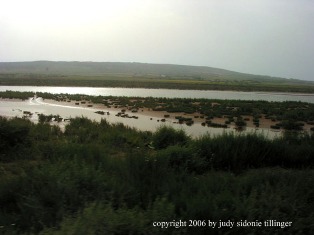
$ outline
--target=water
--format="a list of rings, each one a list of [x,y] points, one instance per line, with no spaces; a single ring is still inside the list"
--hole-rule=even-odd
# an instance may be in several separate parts
[[[139,97],[155,97],[178,98],[196,98],[219,99],[254,100],[279,101],[298,101],[314,103],[314,94],[279,93],[271,92],[250,92],[228,91],[211,91],[189,90],[153,89],[127,88],[102,88],[80,87],[55,87],[33,86],[0,86],[0,91],[4,91],[8,90],[17,91],[45,92],[57,94],[57,93],[82,94],[96,96],[116,96]],[[42,113],[46,115],[59,115],[64,118],[82,117],[83,116],[99,122],[101,118],[105,118],[112,123],[122,123],[131,127],[144,131],[154,131],[162,125],[168,125],[180,129],[184,129],[190,136],[198,136],[209,133],[215,135],[225,132],[236,132],[231,128],[226,129],[218,128],[204,127],[199,123],[190,126],[174,124],[175,119],[166,119],[166,123],[157,122],[158,118],[139,113],[135,114],[140,118],[135,119],[116,117],[115,114],[119,111],[105,110],[110,111],[111,115],[107,115],[103,116],[95,113],[98,109],[93,108],[75,107],[66,105],[52,104],[45,103],[40,99],[31,99],[27,101],[0,101],[0,115],[11,117],[23,117],[23,111],[30,111],[35,114],[31,117],[31,121],[38,122],[38,114]],[[245,132],[254,132],[261,133],[269,137],[273,137],[281,134],[267,129],[261,129],[247,128]],[[61,127],[65,125],[65,123],[61,123]]]
[[[38,123],[38,114],[42,113],[46,115],[59,115],[63,118],[86,117],[95,121],[99,121],[104,118],[111,123],[122,123],[128,126],[144,131],[154,131],[159,127],[163,125],[171,126],[177,129],[183,129],[189,135],[195,137],[200,136],[205,134],[218,135],[224,132],[237,132],[232,128],[225,129],[221,128],[204,127],[200,123],[196,123],[191,126],[176,124],[172,122],[178,121],[172,118],[166,118],[166,123],[161,123],[157,117],[152,117],[147,114],[139,112],[135,114],[139,119],[125,118],[114,116],[119,112],[114,110],[107,110],[104,106],[101,110],[110,112],[110,115],[99,115],[94,112],[100,110],[100,108],[91,108],[47,103],[40,98],[35,99],[31,98],[26,101],[8,101],[0,100],[0,115],[10,117],[23,117],[23,111],[29,111],[34,114],[30,118],[33,122]],[[257,130],[247,127],[245,132],[252,132],[261,133],[271,138],[280,134],[279,132],[274,132],[270,130],[261,128]],[[67,123],[62,121],[59,125],[63,128]],[[129,112],[129,115],[135,115]]]
[[[24,91],[56,93],[81,94],[96,96],[100,95],[103,96],[116,96],[139,97],[155,97],[178,98],[197,98],[216,99],[220,99],[253,100],[280,101],[278,102],[287,101],[298,101],[305,102],[314,103],[314,94],[287,93],[269,92],[251,92],[229,91],[184,90],[162,89],[121,88],[104,88],[82,87],[56,87],[34,86],[0,86],[0,91],[12,90],[13,91]]]

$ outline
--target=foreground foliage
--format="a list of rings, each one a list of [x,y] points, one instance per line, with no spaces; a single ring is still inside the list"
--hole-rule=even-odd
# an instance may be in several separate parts
[[[314,136],[306,134],[287,134],[279,139],[270,140],[256,134],[238,135],[204,136],[193,140],[183,132],[174,130],[166,126],[161,127],[154,133],[138,131],[119,124],[109,124],[105,119],[99,123],[83,118],[73,119],[63,132],[57,127],[44,123],[34,124],[27,120],[0,118],[0,232],[4,234],[224,234],[276,234],[313,234],[314,184]],[[293,221],[292,226],[287,228],[273,227],[230,228],[216,229],[200,226],[163,229],[152,225],[157,221],[190,220],[234,221],[247,220],[251,221],[273,219],[280,221]]]

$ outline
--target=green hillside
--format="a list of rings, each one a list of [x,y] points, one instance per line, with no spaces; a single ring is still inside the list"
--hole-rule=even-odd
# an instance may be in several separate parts
[[[82,86],[105,87],[131,87],[154,88],[187,89],[214,90],[231,90],[254,91],[279,91],[302,92],[314,93],[314,82],[307,81],[241,73],[222,69],[203,66],[195,66],[164,64],[133,63],[119,62],[64,62],[39,61],[35,62],[0,62],[0,85],[32,85],[63,86]]]
[[[101,76],[111,74],[121,75],[146,76],[169,76],[197,77],[207,79],[213,78],[242,79],[274,79],[283,81],[285,79],[240,73],[227,70],[209,67],[201,66],[175,65],[171,64],[160,64],[138,63],[114,62],[63,62],[41,61],[35,62],[4,62],[0,63],[0,73],[19,73],[50,74],[74,75],[89,76]]]

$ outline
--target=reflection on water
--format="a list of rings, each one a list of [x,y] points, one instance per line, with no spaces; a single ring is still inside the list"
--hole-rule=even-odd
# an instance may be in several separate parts
[[[96,96],[100,95],[103,96],[116,96],[139,97],[155,97],[178,98],[195,98],[218,99],[254,100],[279,101],[279,102],[286,101],[300,101],[305,102],[314,103],[314,94],[285,93],[267,92],[251,92],[229,91],[217,91],[195,90],[179,90],[161,89],[127,88],[102,88],[80,87],[55,87],[33,86],[0,86],[0,91],[12,90],[13,91],[25,91],[40,92],[55,93],[82,94]]]
[[[128,126],[144,131],[155,131],[160,125],[169,125],[175,128],[183,129],[190,135],[195,137],[209,133],[212,135],[222,134],[224,132],[235,132],[235,130],[231,128],[226,129],[220,128],[205,127],[200,124],[202,123],[196,123],[191,126],[182,125],[172,123],[176,120],[168,118],[165,123],[157,122],[158,118],[149,116],[143,114],[137,113],[138,119],[128,118],[123,118],[115,116],[118,112],[110,110],[103,110],[110,112],[110,115],[101,115],[94,112],[100,109],[71,106],[67,106],[58,104],[50,104],[46,103],[40,98],[36,99],[32,98],[27,101],[0,101],[0,115],[10,117],[23,117],[23,111],[29,111],[34,114],[30,118],[33,122],[38,122],[38,114],[53,115],[59,115],[63,118],[86,117],[92,120],[99,121],[104,118],[112,123],[122,123]],[[245,132],[253,132],[262,133],[271,138],[280,134],[279,133],[264,129],[255,130],[254,128],[247,128]],[[64,121],[61,125],[65,125]]]

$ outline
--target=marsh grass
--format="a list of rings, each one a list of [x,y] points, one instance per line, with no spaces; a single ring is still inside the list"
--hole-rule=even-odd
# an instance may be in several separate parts
[[[57,127],[52,127],[46,124],[33,124],[27,120],[17,119],[8,120],[0,118],[0,136],[2,143],[8,143],[12,139],[10,151],[2,145],[0,152],[0,227],[0,233],[7,234],[193,234],[257,234],[313,234],[314,230],[312,225],[314,204],[313,136],[287,134],[281,138],[270,140],[261,135],[251,134],[225,134],[218,136],[206,135],[193,140],[183,132],[162,126],[156,133],[140,132],[120,124],[109,124],[105,119],[99,123],[83,118],[73,119],[63,132]],[[270,228],[240,228],[215,230],[199,227],[172,228],[165,230],[151,226],[154,221],[170,221],[195,219],[206,220],[258,220],[275,219],[279,221],[292,221],[294,226],[284,229]],[[23,138],[15,138],[16,133],[23,133]],[[156,149],[150,148],[151,143]]]

